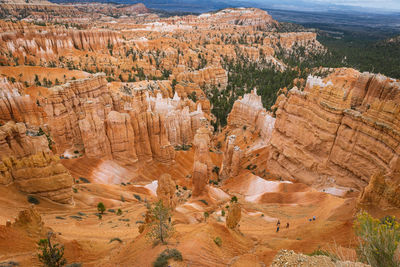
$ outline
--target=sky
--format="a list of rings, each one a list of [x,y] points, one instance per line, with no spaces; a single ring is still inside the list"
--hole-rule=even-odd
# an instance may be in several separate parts
[[[271,7],[271,8],[294,9],[310,10],[333,9],[342,9],[346,6],[354,10],[356,8],[360,7],[364,10],[383,10],[396,12],[400,12],[400,0],[333,0],[335,1],[329,0],[247,0],[250,4],[251,2]]]

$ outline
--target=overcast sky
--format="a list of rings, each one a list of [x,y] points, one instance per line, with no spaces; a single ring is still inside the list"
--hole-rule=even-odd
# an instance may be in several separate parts
[[[397,12],[400,11],[400,0],[333,0],[335,1],[329,0],[246,0],[249,2],[257,3],[261,5],[268,6],[271,8],[282,8],[297,9],[295,8],[304,9],[321,9],[321,7],[334,8],[340,6],[348,6],[353,8],[361,7],[365,9],[384,10]]]
[[[343,5],[358,6],[363,7],[392,9],[396,9],[400,10],[400,0],[337,0],[333,1],[327,0],[305,0],[306,2],[323,3],[328,3],[332,4],[333,3],[337,5]]]

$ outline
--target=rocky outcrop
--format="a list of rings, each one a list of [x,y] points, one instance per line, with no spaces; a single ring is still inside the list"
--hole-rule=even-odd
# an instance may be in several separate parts
[[[68,203],[72,201],[72,192],[71,187],[73,183],[73,179],[65,167],[59,162],[59,158],[52,153],[49,148],[47,139],[45,135],[37,136],[28,136],[26,133],[26,126],[22,123],[9,122],[0,128],[0,183],[3,184],[15,183],[18,188],[23,192],[36,194],[61,203]]]
[[[164,206],[174,210],[177,204],[177,197],[175,193],[176,189],[176,185],[169,174],[165,174],[161,175],[158,181],[157,194],[158,199],[162,202]]]
[[[271,172],[286,179],[293,179],[310,184],[324,183],[328,179],[334,179],[339,185],[363,188],[368,182],[371,176],[379,172],[388,173],[393,169],[399,157],[400,130],[399,126],[400,112],[400,82],[380,75],[361,73],[351,69],[338,69],[324,79],[309,76],[304,92],[293,87],[286,99],[280,102],[276,115],[276,121],[271,140],[271,151],[267,166]]]
[[[359,197],[357,203],[358,209],[364,209],[372,207],[377,207],[380,209],[384,209],[399,208],[400,206],[400,160],[391,172],[387,174],[379,173],[374,174],[371,178],[368,185],[364,188]]]
[[[176,81],[186,81],[195,83],[201,86],[209,85],[210,86],[215,86],[221,89],[225,89],[227,85],[228,81],[228,76],[226,71],[221,67],[210,66],[206,68],[194,71],[183,71],[177,67],[176,71]]]
[[[210,144],[210,138],[211,132],[209,128],[203,126],[197,130],[193,143],[195,151],[194,160],[192,182],[193,180],[193,196],[198,196],[204,193],[210,176],[211,176],[212,168],[213,166],[209,152]]]
[[[263,140],[268,143],[271,136],[275,121],[275,119],[264,109],[262,104],[261,97],[257,95],[257,90],[253,89],[250,94],[245,94],[243,98],[236,100],[233,106],[232,110],[228,116],[228,126],[232,128],[236,128],[245,126],[249,127],[253,130],[258,131]]]
[[[21,95],[19,91],[22,89],[22,85],[19,83],[11,83],[5,78],[0,78],[0,122],[4,123],[11,120],[17,122],[24,122],[30,125],[34,126],[38,126],[44,123],[45,119],[45,114],[42,109],[29,95]]]
[[[241,217],[241,206],[239,203],[235,202],[233,202],[232,204],[231,202],[226,220],[226,226],[231,229],[235,229],[238,225],[240,221]]]
[[[89,78],[73,81],[61,86],[54,87],[50,89],[52,93],[45,102],[44,109],[48,117],[48,126],[55,140],[55,146],[60,153],[70,150],[83,150],[88,157],[116,159],[125,164],[132,164],[140,158],[147,160],[156,159],[163,162],[169,162],[174,159],[174,148],[169,142],[165,118],[161,113],[152,111],[148,102],[150,98],[141,91],[136,92],[132,95],[121,95],[111,92],[107,87],[107,83],[103,74],[96,74]],[[184,117],[182,124],[186,118],[190,126],[193,115],[188,117]]]
[[[296,253],[293,251],[282,250],[277,253],[270,267],[300,267],[317,266],[336,267],[340,267],[344,266],[349,267],[368,267],[371,265],[367,265],[360,262],[340,261],[336,259],[332,259],[331,257],[319,255],[317,256],[308,256],[300,253]]]
[[[260,9],[254,8],[229,8],[213,13],[206,13],[199,16],[199,18],[208,22],[209,23],[226,24],[230,24],[244,26],[250,26],[264,30],[270,30],[274,28],[277,24],[267,12]]]
[[[222,165],[221,164],[220,177],[221,179],[225,179],[238,175],[238,174],[240,167],[240,160],[242,155],[242,151],[239,147],[235,145],[236,135],[232,135],[227,138],[225,148]]]

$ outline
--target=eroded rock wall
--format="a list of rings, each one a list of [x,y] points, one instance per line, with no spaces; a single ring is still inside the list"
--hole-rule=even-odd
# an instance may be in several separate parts
[[[363,73],[350,69],[338,69],[324,79],[309,77],[304,92],[294,88],[289,92],[288,97],[279,103],[279,107],[276,113],[276,121],[271,140],[271,155],[268,162],[268,167],[271,172],[284,178],[297,180],[310,184],[324,183],[328,179],[332,179],[339,185],[361,188],[367,184],[371,176],[378,172],[387,173],[392,169],[399,156],[399,147],[400,137],[399,133],[400,103],[400,82],[378,74]]]
[[[50,199],[57,202],[68,203],[72,202],[72,189],[73,179],[66,168],[59,162],[59,158],[52,153],[49,148],[48,141],[45,135],[37,136],[28,136],[24,123],[16,123],[11,121],[0,127],[0,183],[3,184],[15,183],[20,190],[27,193],[33,193]]]

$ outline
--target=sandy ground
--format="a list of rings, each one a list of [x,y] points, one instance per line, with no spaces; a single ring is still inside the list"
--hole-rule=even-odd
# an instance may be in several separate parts
[[[57,233],[57,242],[65,244],[65,255],[69,262],[79,262],[86,266],[151,266],[157,255],[167,248],[175,247],[183,254],[184,262],[171,262],[170,266],[268,266],[279,249],[288,249],[308,253],[320,247],[338,246],[351,247],[355,244],[352,226],[355,202],[355,198],[344,198],[318,191],[302,184],[272,180],[267,180],[260,175],[265,172],[258,170],[253,172],[244,168],[237,177],[230,178],[221,185],[208,187],[208,193],[198,198],[190,198],[185,202],[180,202],[173,216],[176,231],[167,245],[153,245],[144,234],[139,234],[138,225],[143,221],[146,210],[144,200],[156,201],[157,178],[164,173],[169,173],[180,187],[186,186],[191,191],[191,173],[193,162],[193,151],[178,152],[175,163],[168,165],[155,162],[140,162],[134,166],[122,166],[116,162],[90,159],[83,157],[75,159],[65,159],[61,162],[70,170],[75,180],[82,176],[91,182],[74,184],[74,205],[61,205],[42,199],[36,207],[41,214],[45,226]],[[2,226],[0,230],[0,262],[11,260],[19,262],[21,266],[38,266],[36,242],[41,238],[40,234],[30,235],[23,230],[11,230]],[[7,220],[13,221],[19,211],[30,207],[25,195],[12,186],[0,188],[0,225],[5,225]],[[232,196],[237,196],[242,207],[242,217],[239,228],[235,230],[226,228],[222,208],[227,213],[227,207]],[[96,204],[100,201],[104,203],[107,209],[122,209],[122,216],[110,211],[106,211],[101,220],[97,216]],[[259,162],[266,152],[264,148],[254,150],[248,157],[250,162]],[[212,153],[213,163],[220,165],[222,153]],[[222,246],[217,246],[214,241],[217,236],[222,239]],[[206,210],[211,214],[206,223],[203,215]],[[280,219],[281,229],[276,233],[276,223]],[[114,238],[119,238],[122,242],[115,241],[109,242]],[[308,220],[316,215],[316,221]],[[7,242],[13,242],[12,250]],[[287,221],[291,226],[286,228]],[[207,204],[200,200],[206,200]]]

